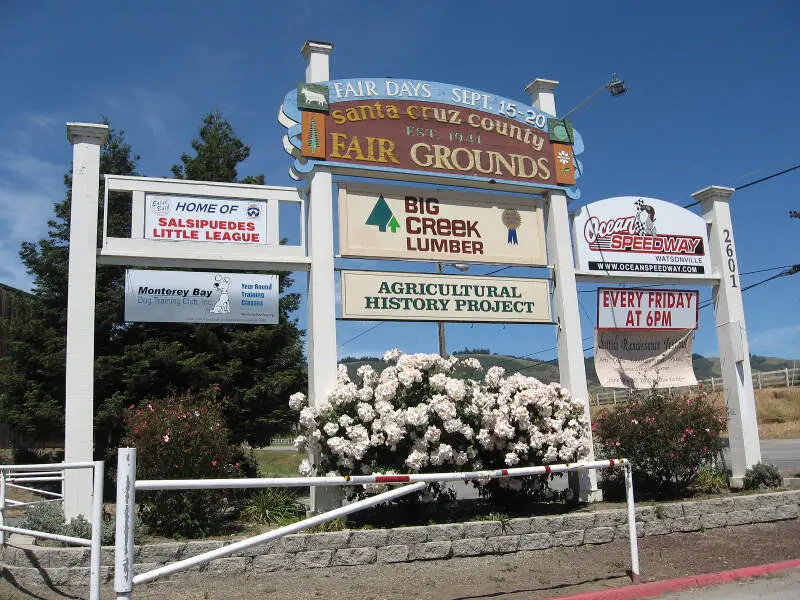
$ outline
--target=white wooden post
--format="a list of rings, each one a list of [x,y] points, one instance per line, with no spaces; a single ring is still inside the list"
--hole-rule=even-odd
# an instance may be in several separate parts
[[[591,424],[588,389],[586,379],[575,272],[566,195],[563,191],[554,190],[546,194],[547,227],[546,236],[549,264],[553,264],[553,308],[556,321],[560,382],[573,396],[585,399],[585,415]],[[551,115],[556,115],[554,91],[559,82],[545,79],[536,79],[525,88],[531,95],[533,107]],[[598,501],[602,499],[602,492],[598,489],[596,470],[586,470],[570,475],[570,487],[583,502]],[[590,448],[587,460],[595,460],[590,428]]]
[[[787,388],[790,387],[789,371],[788,368],[786,368],[784,369],[785,373],[786,385]]]
[[[65,462],[88,462],[93,460],[93,407],[95,295],[100,149],[108,134],[108,126],[100,124],[67,123],[67,138],[73,146],[73,162],[67,295],[66,383],[65,414]],[[90,469],[65,469],[63,487],[63,503],[66,520],[82,515],[88,519],[92,514],[93,477]]]
[[[701,204],[704,219],[709,223],[709,240],[712,265],[721,279],[713,288],[717,333],[725,399],[727,404],[732,476],[731,486],[741,487],[746,469],[761,461],[761,456],[752,377],[739,276],[739,270],[731,218],[729,201],[734,189],[724,187],[710,186],[691,195]]]
[[[715,391],[715,381],[714,377],[711,377],[711,384],[712,392]]]
[[[311,406],[319,406],[325,403],[336,382],[337,354],[335,308],[334,252],[333,231],[333,186],[331,173],[324,169],[316,168],[309,178],[308,213],[308,251],[311,262],[308,278],[308,353],[309,397]],[[301,51],[306,60],[305,80],[308,84],[330,80],[329,56],[334,44],[323,42],[307,41]],[[321,488],[314,486],[311,490],[311,509],[315,512],[322,512],[338,507],[341,503],[341,493],[339,488]]]

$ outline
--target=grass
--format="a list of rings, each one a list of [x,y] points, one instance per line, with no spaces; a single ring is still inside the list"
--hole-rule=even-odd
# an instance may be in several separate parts
[[[301,460],[306,457],[305,452],[300,452],[291,450],[283,451],[276,451],[261,449],[255,449],[254,451],[260,475],[264,477],[294,477],[299,476],[298,468]]]
[[[800,388],[769,388],[755,391],[756,407],[760,439],[787,439],[800,437]],[[613,410],[613,405],[604,405],[599,407],[592,405],[591,410],[593,421],[602,409]],[[709,395],[719,406],[724,407],[724,398],[722,392],[714,392]],[[624,406],[623,402],[616,406]],[[722,433],[727,436],[727,431]]]

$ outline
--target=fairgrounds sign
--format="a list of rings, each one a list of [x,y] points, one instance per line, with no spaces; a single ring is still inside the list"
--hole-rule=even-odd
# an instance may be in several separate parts
[[[286,95],[278,119],[289,129],[283,146],[297,158],[293,169],[295,176],[301,177],[317,164],[323,164],[345,174],[366,175],[364,171],[379,172],[370,175],[398,179],[455,179],[486,183],[506,183],[542,188],[573,186],[580,169],[573,155],[583,152],[583,141],[569,123],[507,98],[461,86],[427,81],[385,78],[337,80],[315,84],[302,83]],[[577,197],[577,189],[571,189],[570,195]]]
[[[548,281],[544,279],[530,279],[499,277],[450,276],[446,278],[436,275],[363,271],[341,271],[342,319],[370,320],[447,321],[539,323],[552,323]]]

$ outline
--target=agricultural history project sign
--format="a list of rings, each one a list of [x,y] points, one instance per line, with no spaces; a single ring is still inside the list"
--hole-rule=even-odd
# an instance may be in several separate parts
[[[671,203],[649,198],[628,196],[602,200],[585,205],[574,219],[573,232],[577,266],[581,272],[635,275],[648,274],[665,277],[674,275],[706,277],[711,275],[708,238],[704,219],[688,210]]]
[[[384,320],[552,323],[548,281],[543,279],[531,279],[496,277],[447,276],[405,273],[361,271],[341,271],[342,318],[362,320],[379,319]]]
[[[278,324],[279,283],[277,275],[149,270],[128,269],[126,273],[125,304],[125,321],[137,322]]]
[[[536,266],[547,265],[541,200],[528,198],[417,188],[399,188],[391,186],[368,186],[346,184],[339,188],[339,214],[340,252],[342,256],[457,262],[508,264]]]

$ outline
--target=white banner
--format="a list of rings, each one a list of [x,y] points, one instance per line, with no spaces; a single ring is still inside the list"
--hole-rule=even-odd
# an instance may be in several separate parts
[[[278,324],[279,282],[277,275],[230,273],[142,270],[128,269],[126,273],[125,304],[125,320],[134,322]]]
[[[235,200],[219,198],[207,198],[158,194],[147,194],[145,202],[145,239],[176,241],[213,242],[267,245],[266,203],[250,200]]]
[[[706,225],[703,218],[677,205],[660,200],[633,196],[625,196],[598,201],[583,206],[573,222],[573,235],[578,269],[583,272],[601,274],[651,275],[665,277],[685,276],[708,277],[712,274]]]
[[[641,329],[684,330],[697,328],[699,291],[695,290],[666,290],[623,288],[597,288],[597,329]]]
[[[596,330],[594,360],[596,372],[601,385],[608,388],[644,389],[690,386],[697,384],[692,365],[692,331],[665,332],[659,331],[634,331]]]
[[[363,320],[376,319],[383,320],[552,323],[548,280],[499,277],[481,277],[385,272],[341,271],[342,318]]]

